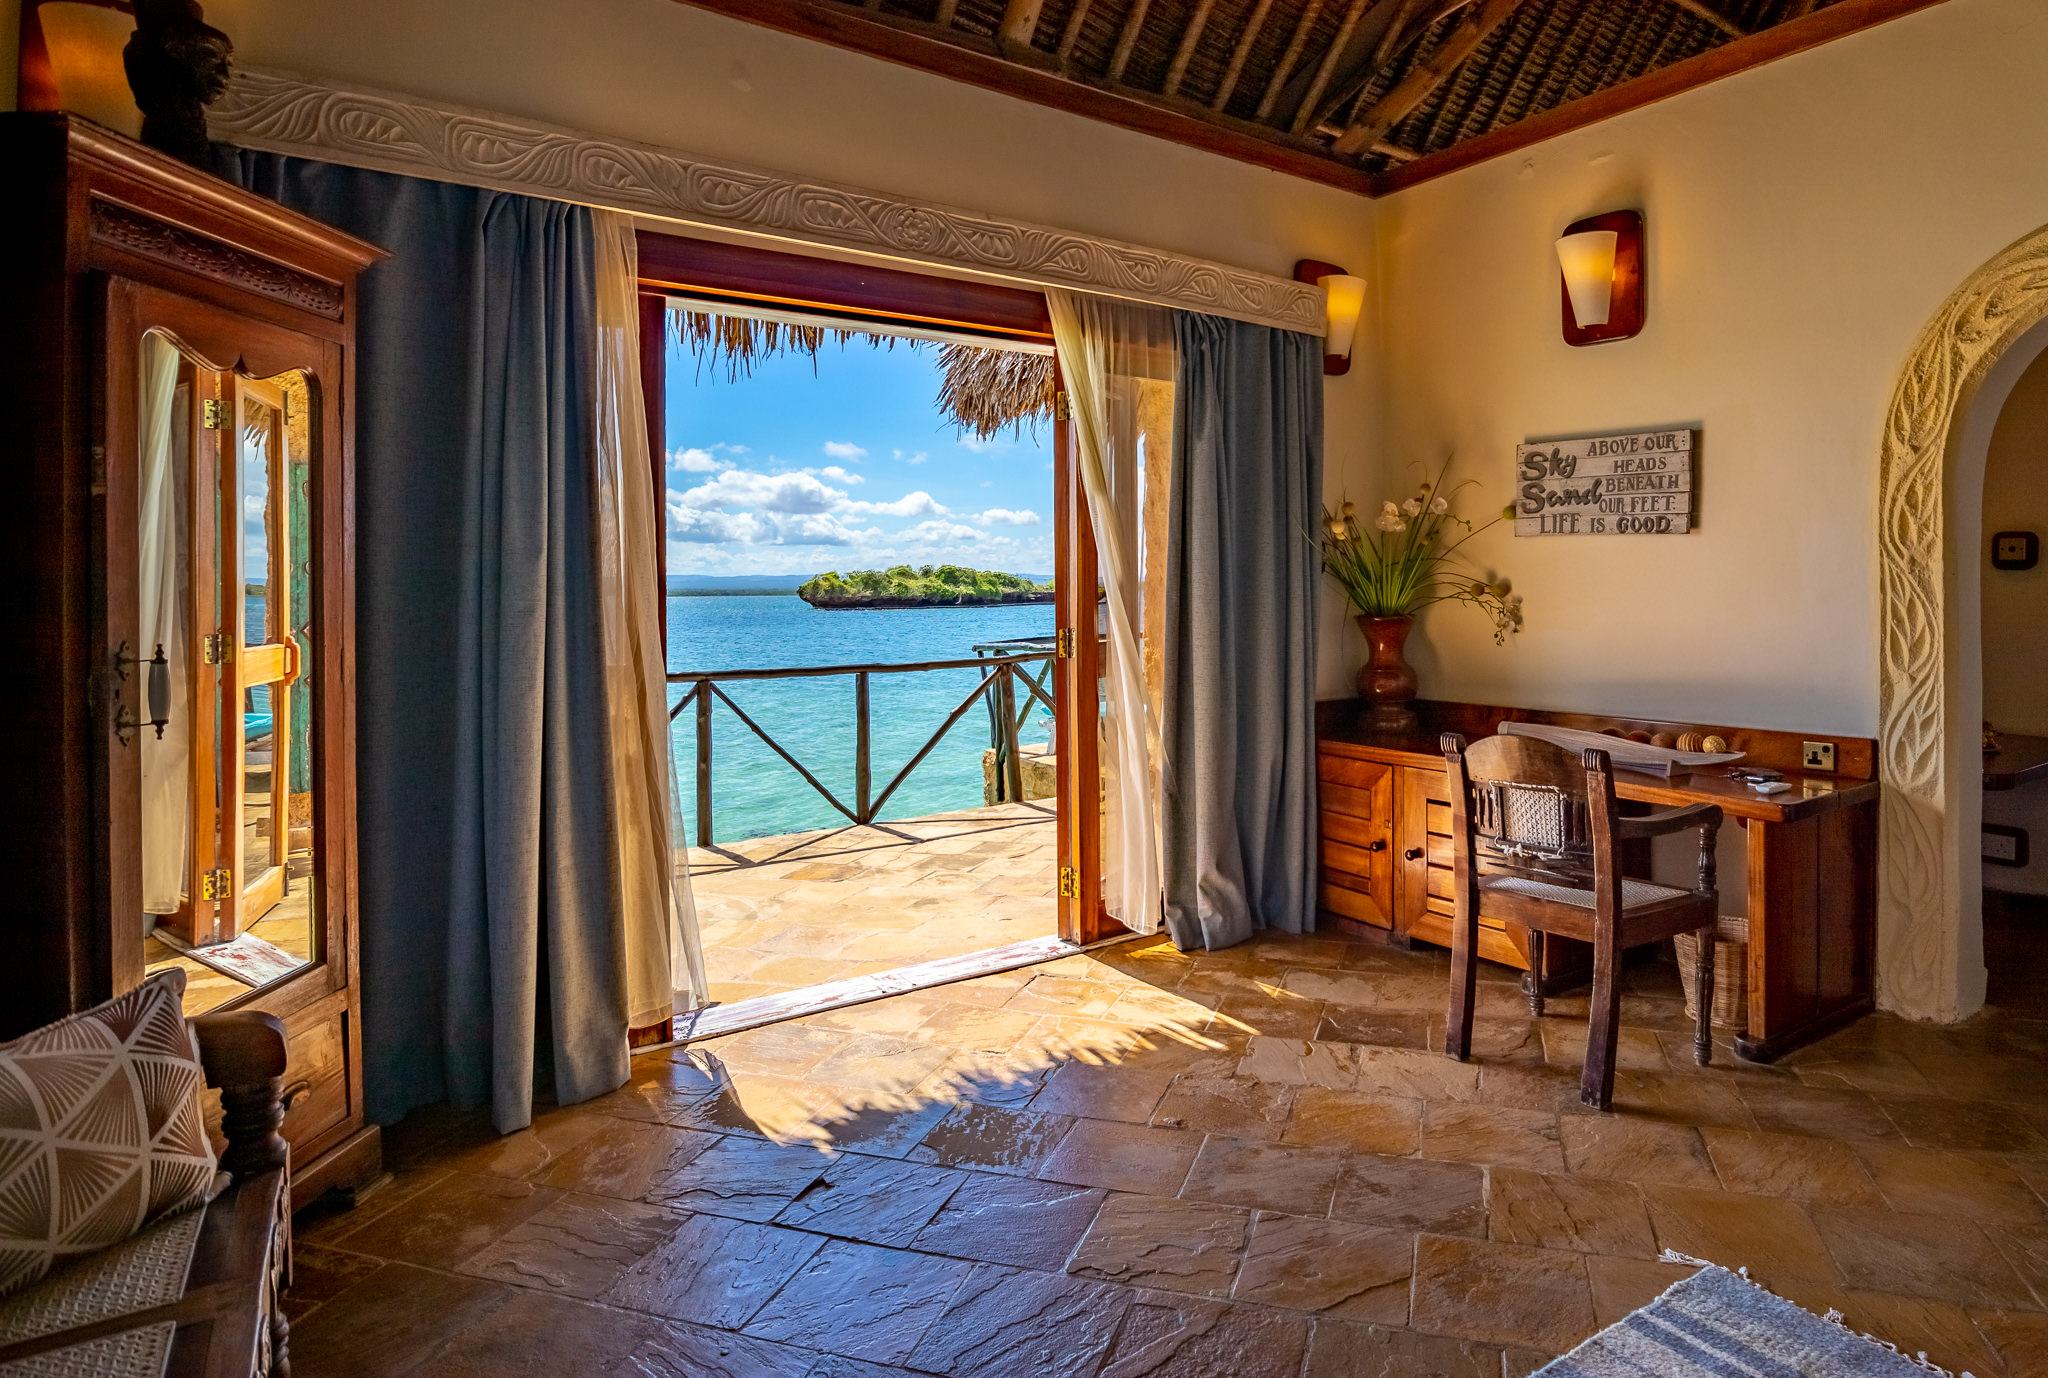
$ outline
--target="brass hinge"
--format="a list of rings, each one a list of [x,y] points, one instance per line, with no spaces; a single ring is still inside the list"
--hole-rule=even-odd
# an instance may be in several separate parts
[[[1056,635],[1056,659],[1071,659],[1074,654],[1074,645],[1073,630],[1069,628],[1059,628]]]
[[[1070,398],[1068,392],[1064,390],[1056,390],[1053,401],[1054,419],[1058,421],[1066,421],[1071,420],[1072,414]]]
[[[224,633],[210,633],[203,636],[203,662],[208,665],[215,665],[225,663],[232,659],[233,647],[232,638]]]
[[[232,893],[232,872],[224,868],[217,868],[201,873],[201,899],[205,901],[221,901],[229,898]]]
[[[203,408],[203,424],[206,429],[221,429],[225,427],[227,419],[227,403],[220,399],[206,399]]]
[[[1078,875],[1074,868],[1068,867],[1062,867],[1059,871],[1059,897],[1064,898],[1076,898],[1079,894]]]

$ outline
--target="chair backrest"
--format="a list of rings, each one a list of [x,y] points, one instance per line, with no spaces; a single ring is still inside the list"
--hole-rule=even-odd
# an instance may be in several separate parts
[[[1465,813],[1477,859],[1490,869],[1585,889],[1594,883],[1598,834],[1610,835],[1615,811],[1609,757],[1598,749],[1577,752],[1537,738],[1501,734],[1468,744],[1458,734],[1446,734],[1442,741],[1455,810]]]

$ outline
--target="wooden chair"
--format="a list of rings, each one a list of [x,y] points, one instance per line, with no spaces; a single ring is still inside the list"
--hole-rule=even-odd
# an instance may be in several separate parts
[[[1696,1063],[1709,1064],[1716,917],[1715,843],[1723,815],[1720,807],[1704,803],[1626,818],[1618,812],[1609,755],[1595,748],[1576,753],[1537,738],[1502,734],[1467,746],[1463,736],[1443,735],[1455,844],[1453,955],[1446,1052],[1462,1062],[1469,1056],[1474,1008],[1478,927],[1481,917],[1511,921],[1528,928],[1532,978],[1542,970],[1544,935],[1554,933],[1592,944],[1595,953],[1588,1046],[1581,1082],[1581,1101],[1604,1111],[1611,1105],[1618,1031],[1620,960],[1624,949],[1685,932],[1698,933]],[[1698,828],[1700,845],[1697,888],[1687,891],[1622,876],[1621,843]],[[1540,979],[1526,983],[1532,1014],[1541,1017],[1544,999]]]

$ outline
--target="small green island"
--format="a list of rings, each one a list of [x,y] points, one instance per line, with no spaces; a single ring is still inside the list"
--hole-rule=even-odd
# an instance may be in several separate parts
[[[814,608],[833,610],[1050,603],[1055,596],[1051,580],[1041,584],[1019,575],[949,565],[914,567],[901,565],[885,570],[856,571],[843,576],[835,571],[820,574],[801,585],[797,594]]]

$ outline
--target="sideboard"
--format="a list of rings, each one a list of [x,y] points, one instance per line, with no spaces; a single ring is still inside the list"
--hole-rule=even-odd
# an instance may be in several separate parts
[[[1619,770],[1616,793],[1640,809],[1710,801],[1746,832],[1747,875],[1722,877],[1723,895],[1741,886],[1749,923],[1747,1027],[1734,1040],[1741,1057],[1766,1062],[1869,1011],[1873,1001],[1878,795],[1875,742],[1871,739],[1419,700],[1415,729],[1391,734],[1367,731],[1358,700],[1333,700],[1317,705],[1319,901],[1323,924],[1355,935],[1449,946],[1451,933],[1453,844],[1440,738],[1447,731],[1475,739],[1494,734],[1504,721],[1532,721],[1665,744],[1686,733],[1720,736],[1750,764],[1781,770],[1791,789],[1765,796],[1713,766],[1672,778]],[[1543,970],[1530,974],[1548,992],[1582,984],[1591,972],[1585,945],[1554,941],[1545,946]],[[1528,935],[1515,924],[1482,925],[1480,955],[1528,971]],[[1815,740],[1835,747],[1835,770],[1824,772],[1804,768],[1805,745]],[[1647,875],[1648,855],[1627,858],[1631,873]]]

